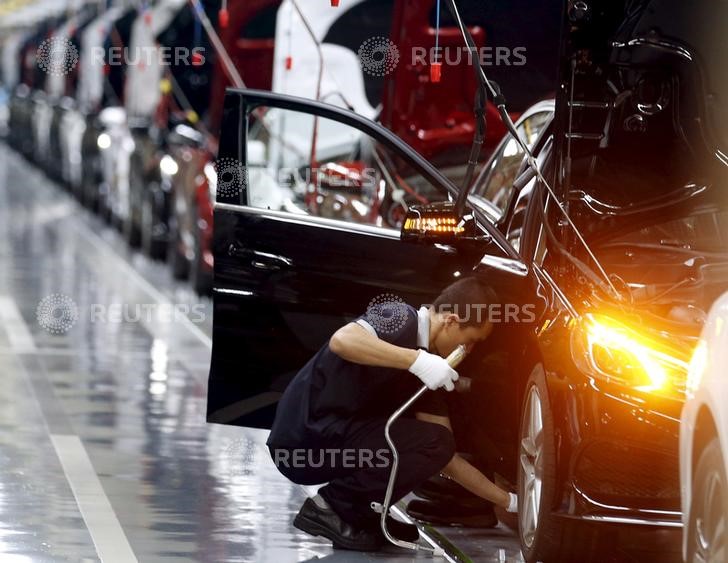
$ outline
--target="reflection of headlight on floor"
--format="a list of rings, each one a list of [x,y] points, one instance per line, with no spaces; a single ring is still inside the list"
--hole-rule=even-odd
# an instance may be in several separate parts
[[[111,137],[106,133],[101,133],[97,139],[97,145],[99,149],[104,150],[110,148],[111,144]]]
[[[609,381],[617,382],[645,392],[669,393],[675,391],[674,386],[681,387],[684,382],[688,366],[686,361],[676,357],[674,351],[607,316],[590,314],[584,316],[575,327],[572,337],[572,355],[576,364],[588,374]]]
[[[159,164],[161,172],[169,176],[173,176],[178,172],[179,168],[175,160],[169,155],[166,155],[162,157]]]

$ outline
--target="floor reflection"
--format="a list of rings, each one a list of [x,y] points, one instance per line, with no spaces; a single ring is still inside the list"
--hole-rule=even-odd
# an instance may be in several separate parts
[[[98,561],[94,544],[50,441],[49,434],[79,435],[129,543],[139,561],[359,561],[412,560],[410,553],[357,554],[333,551],[325,541],[305,536],[290,525],[307,492],[280,477],[263,447],[266,432],[207,425],[205,421],[206,378],[210,352],[211,304],[172,279],[166,267],[129,251],[118,235],[76,204],[34,168],[0,144],[0,295],[13,298],[37,348],[32,353],[20,351],[7,331],[0,328],[0,404],[0,551],[3,561]],[[79,315],[64,334],[51,334],[36,320],[38,303],[52,293],[71,297]],[[521,560],[512,540],[500,533],[497,540],[461,537],[477,548],[476,559],[491,561]],[[195,323],[170,321],[158,310],[162,304],[194,306],[199,313]],[[120,315],[104,314],[121,304],[131,309]]]

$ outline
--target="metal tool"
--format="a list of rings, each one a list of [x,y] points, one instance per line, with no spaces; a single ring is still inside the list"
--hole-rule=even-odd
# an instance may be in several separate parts
[[[419,390],[391,415],[385,426],[385,438],[391,450],[393,458],[391,470],[383,504],[372,503],[372,508],[381,514],[380,522],[382,531],[386,539],[391,543],[399,547],[416,551],[426,551],[440,557],[444,556],[444,552],[441,548],[422,545],[397,539],[388,532],[386,519],[389,512],[393,490],[397,476],[399,460],[398,452],[390,434],[391,425],[429,389],[424,385]],[[467,353],[465,346],[460,345],[446,358],[450,367],[454,368],[463,360]],[[470,382],[468,378],[461,378],[456,383],[457,390],[465,390],[469,388]]]

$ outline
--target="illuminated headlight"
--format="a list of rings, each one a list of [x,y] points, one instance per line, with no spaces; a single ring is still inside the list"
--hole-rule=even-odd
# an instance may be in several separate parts
[[[685,382],[688,366],[687,362],[679,357],[675,350],[669,348],[665,345],[649,338],[608,316],[588,314],[576,322],[571,340],[572,356],[577,366],[591,376],[628,386],[640,391],[661,394],[672,394],[681,390]]]
[[[177,173],[179,169],[178,165],[174,159],[170,155],[164,155],[161,160],[159,165],[161,172],[169,176],[173,176]]]
[[[204,167],[204,173],[207,181],[209,192],[210,201],[214,204],[216,200],[217,180],[217,173],[213,164],[208,162]]]
[[[106,133],[101,133],[97,139],[97,145],[99,149],[104,150],[110,148],[111,144],[111,137]]]

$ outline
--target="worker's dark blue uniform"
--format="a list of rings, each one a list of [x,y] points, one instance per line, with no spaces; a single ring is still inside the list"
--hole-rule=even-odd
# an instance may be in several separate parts
[[[347,361],[332,352],[327,343],[300,371],[288,387],[280,401],[268,443],[273,458],[280,471],[294,482],[306,485],[329,483],[318,492],[343,520],[360,527],[376,525],[377,515],[370,509],[370,503],[383,501],[390,470],[391,456],[384,437],[384,427],[388,417],[423,385],[417,377],[404,370],[367,366]],[[442,469],[454,455],[453,435],[443,426],[410,418],[400,418],[392,427],[391,434],[399,452],[400,464],[393,500],[397,500]],[[413,307],[403,305],[401,322],[383,329],[375,323],[363,323],[381,339],[401,347],[418,348],[418,313]]]

